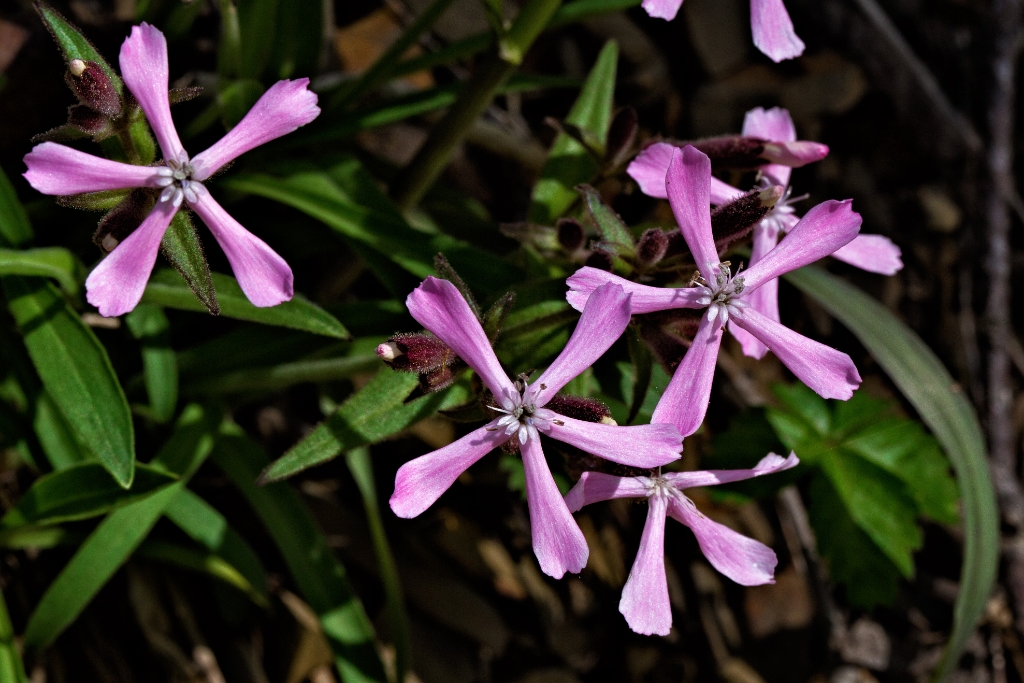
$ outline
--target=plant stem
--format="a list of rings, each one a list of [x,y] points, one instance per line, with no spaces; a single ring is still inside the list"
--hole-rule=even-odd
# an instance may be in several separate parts
[[[399,176],[392,187],[392,195],[399,207],[404,211],[416,206],[447,165],[455,149],[468,132],[475,121],[491,102],[497,92],[516,69],[525,54],[561,5],[562,0],[528,0],[508,32],[500,41],[497,54],[491,56],[470,79],[446,115],[435,127],[415,157]]]

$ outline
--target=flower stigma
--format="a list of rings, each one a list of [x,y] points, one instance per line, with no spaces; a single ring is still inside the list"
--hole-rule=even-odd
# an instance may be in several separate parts
[[[167,160],[166,165],[156,168],[156,185],[164,188],[159,199],[164,202],[171,201],[175,208],[179,207],[185,199],[194,204],[198,199],[201,184],[196,180],[191,179],[194,169],[187,156],[183,153],[180,158]]]
[[[701,277],[697,284],[703,295],[696,301],[700,305],[707,306],[709,322],[713,322],[719,316],[723,325],[727,323],[730,315],[737,316],[747,304],[738,298],[743,292],[745,288],[744,278],[739,276],[739,269],[735,278],[731,272],[731,265],[728,261],[719,263],[716,271],[714,263],[707,263],[709,270],[715,270],[715,283],[709,284]]]
[[[548,432],[552,424],[563,425],[554,411],[537,406],[535,398],[536,392],[530,389],[525,375],[515,382],[515,392],[504,388],[499,407],[489,404],[489,408],[505,415],[496,419],[495,426],[488,428],[488,431],[504,431],[506,436],[516,435],[520,444],[525,444],[529,438],[539,438],[539,432]],[[543,383],[539,389],[546,389]]]

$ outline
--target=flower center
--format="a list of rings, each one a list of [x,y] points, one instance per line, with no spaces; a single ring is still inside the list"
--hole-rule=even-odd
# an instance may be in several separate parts
[[[739,298],[745,288],[744,278],[740,277],[738,271],[736,277],[732,276],[730,262],[722,262],[718,265],[715,275],[715,280],[712,284],[702,280],[698,287],[704,295],[698,299],[697,303],[708,307],[709,321],[713,322],[719,316],[723,325],[728,322],[729,315],[738,315],[747,304]],[[710,269],[715,269],[715,264],[707,264]]]
[[[194,169],[187,156],[183,155],[178,159],[172,159],[165,161],[166,165],[156,168],[156,185],[165,188],[160,196],[160,201],[171,201],[174,207],[179,207],[186,198],[190,203],[198,200],[198,188],[202,186],[198,181],[191,179]]]
[[[762,219],[762,223],[779,234],[785,234],[793,223],[791,216],[796,212],[793,204],[808,198],[809,194],[793,197],[793,186],[787,186],[782,196],[775,204],[771,211]],[[762,177],[761,184],[769,188],[772,182]]]
[[[553,424],[563,424],[553,411],[537,406],[534,398],[535,392],[531,391],[524,376],[515,382],[515,392],[505,389],[500,400],[500,406],[487,406],[492,409],[505,415],[496,419],[494,426],[489,428],[489,431],[503,431],[508,436],[516,435],[521,445],[525,444],[529,438],[539,438],[539,431],[548,432]]]

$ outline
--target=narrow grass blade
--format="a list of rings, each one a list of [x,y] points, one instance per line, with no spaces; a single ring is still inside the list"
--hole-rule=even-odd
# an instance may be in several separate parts
[[[176,355],[170,344],[170,324],[161,307],[150,304],[140,304],[124,318],[131,333],[140,342],[143,365],[143,375],[150,402],[152,417],[160,422],[167,422],[173,418],[178,396],[178,373]]]

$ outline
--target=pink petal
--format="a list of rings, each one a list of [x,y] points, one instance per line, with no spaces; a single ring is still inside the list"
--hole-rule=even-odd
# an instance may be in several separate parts
[[[743,301],[777,323],[780,319],[778,305],[778,278],[768,281],[743,297]],[[758,262],[777,245],[779,232],[774,222],[762,221],[754,230],[751,265]],[[745,330],[735,325],[729,325],[729,330],[741,345],[743,353],[749,357],[760,359],[767,353],[768,348]]]
[[[413,318],[445,343],[476,372],[492,394],[500,400],[506,390],[517,396],[518,392],[502,368],[478,320],[457,288],[449,282],[430,276],[407,297],[406,305]]]
[[[258,307],[270,307],[291,299],[293,295],[293,274],[287,263],[263,241],[248,231],[224,210],[200,184],[194,184],[199,199],[189,204],[211,231],[227,257],[240,287],[252,304]]]
[[[640,314],[676,308],[701,308],[696,302],[703,295],[698,288],[677,288],[655,287],[635,283],[602,270],[585,266],[566,279],[570,289],[566,296],[568,303],[577,310],[583,311],[592,293],[598,288],[609,283],[620,285],[630,297],[630,309],[632,314]]]
[[[125,40],[120,51],[120,63],[123,80],[140,105],[148,120],[166,160],[188,158],[174,126],[170,111],[168,91],[168,68],[167,45],[164,35],[156,28],[146,23],[133,27],[130,37]]]
[[[796,168],[821,160],[829,154],[829,148],[825,145],[820,143],[808,141],[796,141],[792,142],[771,142],[765,143],[762,156],[774,163]]]
[[[656,424],[621,426],[589,422],[558,415],[557,420],[563,424],[554,423],[546,435],[572,445],[586,452],[616,463],[639,468],[652,468],[661,466],[678,459],[682,450],[682,437],[672,424]]]
[[[618,498],[631,498],[646,497],[650,491],[650,480],[645,477],[621,477],[594,471],[584,471],[575,486],[565,495],[564,499],[570,512],[576,512],[586,505]]]
[[[746,271],[743,276],[747,291],[755,289],[770,280],[829,255],[855,238],[859,232],[862,221],[861,216],[852,209],[852,200],[839,201],[829,200],[814,207],[807,213],[779,245]]]
[[[317,95],[308,90],[309,78],[279,81],[269,88],[238,124],[216,143],[193,159],[193,178],[203,181],[226,164],[246,152],[269,141],[290,133],[314,120],[320,113],[317,103]]]
[[[673,152],[679,148],[668,143],[659,142],[649,146],[636,156],[627,168],[627,172],[638,184],[643,193],[654,198],[667,199],[668,195],[665,182]],[[744,192],[712,176],[709,195],[711,204],[723,204],[743,196]]]
[[[823,397],[844,400],[849,399],[860,384],[861,378],[851,358],[846,354],[809,339],[749,308],[744,310],[741,316],[734,316],[731,323],[739,325],[756,337],[770,349],[788,369],[810,388]]]
[[[750,586],[774,583],[774,570],[777,564],[777,557],[772,549],[704,516],[692,506],[692,502],[674,499],[670,502],[668,514],[692,530],[704,555],[714,568],[740,585]]]
[[[667,496],[654,494],[649,500],[649,510],[637,555],[622,593],[619,609],[634,632],[646,635],[668,635],[672,625],[672,616],[667,584],[664,559],[665,526],[668,503]]]
[[[710,184],[710,190],[709,195],[711,204],[716,205],[724,204],[735,200],[745,195],[745,192],[726,183],[711,175]]]
[[[887,275],[893,275],[903,268],[900,248],[888,238],[880,235],[859,235],[850,242],[832,254],[832,257],[867,271]]]
[[[688,436],[697,431],[703,420],[709,404],[713,378],[723,332],[720,318],[710,322],[705,313],[694,339],[664,392],[652,416],[652,423],[667,423],[675,425],[683,437]]]
[[[36,146],[23,158],[29,170],[23,174],[33,188],[42,193],[52,195],[67,195],[108,190],[141,187],[155,187],[155,168],[127,164],[102,158],[52,142],[45,142]]]
[[[798,465],[800,461],[792,451],[789,456],[785,458],[773,453],[762,458],[753,469],[719,470],[683,472],[673,472],[665,474],[664,478],[679,490],[695,487],[709,486],[745,480],[790,469]]]
[[[404,518],[416,517],[432,505],[455,481],[465,471],[482,457],[509,439],[502,430],[492,430],[493,423],[474,431],[446,446],[408,462],[399,469],[396,475],[395,489],[389,501],[392,509],[397,516]]]
[[[568,342],[559,355],[531,385],[531,391],[537,406],[543,406],[569,382],[595,363],[624,332],[630,320],[630,296],[618,283],[609,283],[596,288],[589,297],[575,329]]]
[[[688,144],[683,150],[674,150],[666,180],[668,198],[677,222],[701,273],[708,282],[715,282],[715,267],[720,263],[711,228],[709,190],[712,164],[707,156]]]
[[[94,268],[86,280],[87,300],[99,309],[100,314],[107,317],[118,316],[133,310],[142,297],[147,282],[154,266],[162,237],[178,209],[168,201],[158,203],[144,221]]]
[[[751,0],[751,27],[755,46],[776,63],[800,56],[806,47],[795,33],[792,22],[787,12],[782,0]]]
[[[525,472],[527,497],[531,520],[533,547],[541,568],[544,573],[557,579],[562,577],[566,572],[579,573],[586,564],[589,552],[584,536],[568,509],[550,473],[538,438],[529,438],[526,443],[521,445],[521,450]]]
[[[742,130],[743,135],[771,141],[790,142],[797,140],[795,126],[787,110],[779,107],[766,110],[760,106],[746,113]],[[791,167],[779,164],[769,164],[761,167],[761,172],[769,177],[773,183],[784,186],[788,186],[791,175]]]
[[[678,12],[683,0],[643,0],[642,5],[650,17],[668,20],[674,19]]]

